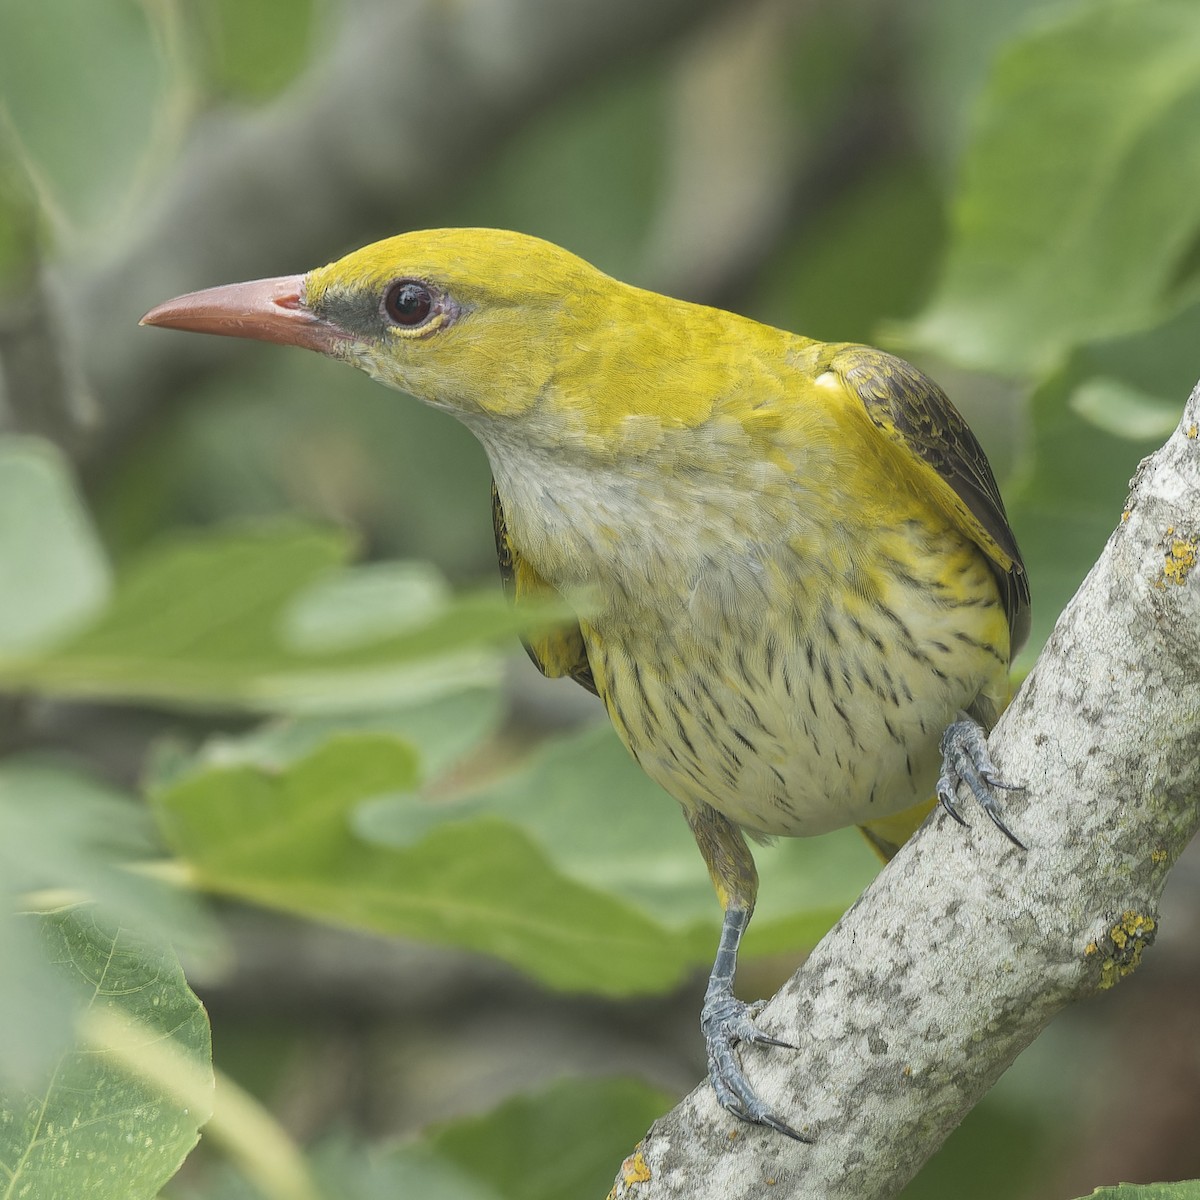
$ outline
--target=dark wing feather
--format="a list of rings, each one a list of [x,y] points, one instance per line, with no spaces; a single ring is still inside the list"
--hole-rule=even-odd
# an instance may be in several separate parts
[[[1030,592],[1027,574],[989,463],[973,433],[939,386],[911,365],[890,354],[864,346],[837,346],[828,364],[863,402],[868,415],[879,430],[928,465],[953,492],[959,503],[958,521],[985,553],[998,582],[1010,629],[1011,654],[1015,655],[1027,637],[1030,626]]]
[[[576,621],[521,639],[529,657],[546,677],[569,677],[594,694],[598,694],[580,627]],[[532,597],[551,598],[558,596],[556,590],[542,579],[527,563],[510,538],[503,508],[494,480],[491,489],[493,521],[501,580],[506,595],[517,605]]]

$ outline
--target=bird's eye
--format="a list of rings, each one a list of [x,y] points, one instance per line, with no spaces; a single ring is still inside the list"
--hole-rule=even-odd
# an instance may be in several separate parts
[[[398,325],[411,328],[422,324],[427,320],[434,308],[434,299],[429,287],[417,281],[405,279],[393,283],[389,288],[384,299],[384,310],[388,318]]]

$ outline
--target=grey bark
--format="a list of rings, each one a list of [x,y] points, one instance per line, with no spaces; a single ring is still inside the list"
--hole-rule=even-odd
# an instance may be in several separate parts
[[[1200,569],[1200,384],[1166,446],[1141,464],[1122,518],[1095,567],[1059,620],[1039,660],[991,738],[991,752],[1005,776],[1026,788],[1006,795],[1004,811],[1029,851],[1013,847],[975,806],[964,806],[971,828],[962,830],[941,812],[930,820],[855,904],[765,1009],[761,1024],[800,1049],[744,1049],[750,1079],[776,1113],[816,1139],[810,1147],[730,1119],[703,1085],[653,1127],[617,1179],[616,1200],[737,1200],[744,1197],[871,1200],[895,1196],[965,1115],[1056,1013],[1075,1000],[1112,986],[1134,970],[1157,928],[1159,899],[1169,871],[1200,824]]]

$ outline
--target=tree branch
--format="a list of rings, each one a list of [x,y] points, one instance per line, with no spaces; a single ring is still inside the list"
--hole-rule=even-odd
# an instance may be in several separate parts
[[[1050,1019],[1070,1002],[1112,986],[1132,971],[1155,933],[1159,900],[1168,872],[1200,824],[1200,759],[1194,746],[1200,715],[1200,410],[1199,384],[1172,439],[1140,466],[1125,514],[1092,572],[1059,620],[1039,660],[991,738],[993,754],[1004,775],[1027,786],[1006,798],[1006,815],[1030,850],[1014,849],[975,808],[964,831],[942,814],[930,820],[836,926],[764,1011],[764,1028],[798,1045],[799,1051],[743,1049],[750,1078],[770,1107],[816,1139],[810,1147],[731,1120],[703,1085],[657,1124],[623,1168],[613,1196],[645,1200],[759,1197],[868,1200],[894,1196]]]

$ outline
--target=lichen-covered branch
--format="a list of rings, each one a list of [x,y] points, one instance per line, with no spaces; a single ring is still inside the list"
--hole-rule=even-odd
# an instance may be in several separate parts
[[[1038,662],[991,738],[992,753],[1006,776],[1026,787],[1006,797],[1006,816],[1030,849],[1017,850],[975,808],[965,831],[941,814],[931,819],[823,941],[763,1013],[765,1029],[798,1045],[798,1052],[746,1049],[743,1057],[754,1085],[772,1109],[816,1139],[811,1147],[732,1121],[702,1086],[655,1126],[624,1166],[613,1194],[619,1200],[791,1197],[867,1200],[894,1196],[1050,1019],[1070,1002],[1113,985],[1132,972],[1155,935],[1159,899],[1169,870],[1200,825],[1200,568],[1200,384],[1175,435],[1140,467],[1126,510],[1099,561],[1059,621]]]

